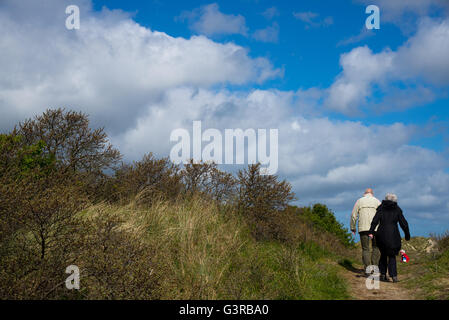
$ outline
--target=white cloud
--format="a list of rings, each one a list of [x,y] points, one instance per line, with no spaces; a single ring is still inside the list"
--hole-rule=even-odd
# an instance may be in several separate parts
[[[279,26],[275,21],[272,25],[267,27],[263,29],[256,30],[253,34],[253,38],[259,41],[266,42],[270,42],[274,43],[278,42],[279,32]]]
[[[100,119],[114,130],[121,130],[134,123],[136,118],[147,104],[157,102],[164,90],[178,86],[189,85],[204,87],[226,84],[240,85],[255,82],[259,83],[280,75],[281,71],[273,68],[270,62],[264,58],[250,58],[246,49],[232,43],[221,44],[210,40],[203,36],[195,36],[189,39],[177,38],[142,27],[124,15],[116,12],[104,11],[101,15],[94,14],[85,7],[81,7],[81,30],[66,30],[64,9],[47,12],[46,22],[40,30],[34,22],[40,16],[36,11],[40,8],[15,8],[20,2],[6,2],[6,8],[0,12],[0,107],[2,114],[0,123],[3,127],[50,107],[63,106],[85,110],[96,120]],[[15,17],[8,14],[14,7],[18,13]]]
[[[217,3],[213,3],[190,11],[183,12],[178,18],[181,20],[188,20],[190,28],[194,31],[209,36],[224,34],[236,34],[247,35],[248,29],[245,22],[245,18],[241,15],[225,14],[220,11]]]
[[[343,54],[340,59],[340,64],[343,69],[329,89],[326,103],[329,108],[339,111],[348,115],[354,114],[360,107],[368,104],[367,99],[373,95],[373,86],[380,86],[380,90],[387,95],[387,99],[393,102],[399,99],[388,97],[390,92],[398,92],[387,85],[395,81],[402,81],[412,87],[415,93],[420,92],[420,96],[415,96],[416,99],[407,99],[397,106],[391,106],[391,108],[402,108],[415,105],[419,103],[431,101],[435,96],[433,92],[423,86],[419,81],[424,79],[424,84],[440,87],[449,85],[449,32],[449,20],[437,20],[423,19],[420,23],[416,34],[409,39],[395,51],[385,49],[378,53],[373,53],[367,46],[354,48],[348,53]],[[402,95],[409,95],[412,91],[404,91]],[[417,85],[419,90],[414,90]]]
[[[449,85],[449,52],[449,19],[439,21],[426,18],[420,21],[417,33],[412,37],[401,47],[398,50],[396,58],[397,72],[404,77],[423,77],[432,84],[441,85]]]

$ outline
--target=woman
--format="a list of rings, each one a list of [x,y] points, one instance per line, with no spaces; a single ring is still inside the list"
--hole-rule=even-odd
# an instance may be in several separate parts
[[[380,274],[381,272],[380,281],[389,281],[387,277],[387,269],[394,282],[398,282],[396,263],[396,258],[401,248],[401,238],[397,224],[398,222],[405,234],[405,240],[410,240],[409,226],[403,215],[401,208],[397,205],[397,196],[394,194],[388,193],[385,198],[377,209],[376,214],[373,218],[369,232],[370,239],[375,233],[377,245],[381,253],[379,264]],[[379,224],[377,232],[374,231]]]

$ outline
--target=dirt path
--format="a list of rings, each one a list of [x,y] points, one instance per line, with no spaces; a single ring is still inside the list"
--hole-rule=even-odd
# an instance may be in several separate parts
[[[401,282],[397,283],[389,282],[379,282],[379,289],[368,289],[366,285],[366,279],[363,275],[363,271],[362,266],[354,265],[339,265],[341,268],[341,274],[347,281],[349,288],[350,295],[356,300],[408,300],[415,299],[413,293],[409,290],[405,288]],[[405,274],[402,274],[399,278],[400,281],[406,281],[409,275]]]

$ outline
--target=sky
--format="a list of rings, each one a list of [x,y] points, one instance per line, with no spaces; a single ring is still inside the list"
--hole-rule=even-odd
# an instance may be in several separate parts
[[[191,130],[193,120],[202,121],[202,128],[231,129],[279,129],[279,177],[291,181],[299,205],[326,204],[347,227],[353,204],[367,187],[373,187],[376,197],[382,200],[387,192],[395,193],[410,225],[412,236],[443,232],[449,229],[449,134],[449,96],[449,0],[344,0],[285,1],[253,0],[228,1],[48,0],[0,0],[0,130],[7,132],[18,122],[52,108],[63,107],[88,113],[93,126],[102,126],[128,161],[138,160],[148,152],[167,157],[173,145],[170,139],[171,131],[180,128]],[[368,16],[364,9],[373,3],[380,9],[380,29],[366,29],[365,22]],[[79,6],[80,29],[68,29],[66,8],[69,4]],[[225,169],[235,172],[238,166],[226,165]]]

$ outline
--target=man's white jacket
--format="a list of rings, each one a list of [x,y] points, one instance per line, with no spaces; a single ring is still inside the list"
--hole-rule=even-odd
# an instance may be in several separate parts
[[[376,208],[382,203],[371,194],[367,193],[361,198],[357,200],[352,211],[350,225],[350,229],[356,231],[356,225],[358,219],[358,232],[369,231],[371,226],[371,223],[376,213]]]

